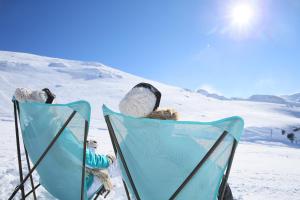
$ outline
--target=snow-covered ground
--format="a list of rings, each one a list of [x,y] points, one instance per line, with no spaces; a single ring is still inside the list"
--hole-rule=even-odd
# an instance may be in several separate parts
[[[1,132],[0,143],[0,199],[7,199],[18,182],[17,162],[11,97],[16,87],[27,87],[35,89],[50,88],[57,96],[56,102],[64,103],[81,99],[89,101],[92,107],[92,119],[89,137],[97,140],[100,144],[99,151],[105,153],[113,151],[100,108],[103,103],[116,110],[119,101],[131,87],[142,81],[154,84],[163,94],[161,102],[162,107],[168,107],[176,109],[180,114],[180,120],[209,121],[234,115],[238,115],[244,118],[246,129],[242,141],[238,146],[229,180],[235,199],[300,199],[300,144],[291,144],[285,135],[281,135],[281,128],[289,131],[294,127],[300,127],[300,108],[295,106],[281,104],[245,101],[237,101],[221,100],[205,96],[195,92],[145,79],[108,67],[99,63],[75,61],[44,57],[21,53],[8,52],[0,51],[0,128]],[[121,180],[117,177],[113,179],[115,190],[110,194],[108,199],[125,199]],[[40,189],[38,193],[40,199],[53,199],[46,191]],[[34,176],[37,183],[38,175]],[[300,134],[295,136],[300,138]]]

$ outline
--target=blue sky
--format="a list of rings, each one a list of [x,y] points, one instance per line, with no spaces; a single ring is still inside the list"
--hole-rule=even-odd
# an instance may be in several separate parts
[[[182,87],[192,89],[202,88],[228,96],[235,96],[246,97],[252,94],[287,94],[299,92],[300,62],[300,2],[296,0],[267,0],[263,1],[255,0],[241,2],[251,6],[254,18],[243,28],[232,25],[231,15],[233,7],[242,1],[223,0],[193,0],[181,1],[169,0],[161,1],[153,0],[149,1],[129,0],[125,1],[101,0],[79,1],[64,0],[34,1],[0,0],[0,50],[25,52],[54,57],[79,60],[98,61],[102,63],[139,76]]]

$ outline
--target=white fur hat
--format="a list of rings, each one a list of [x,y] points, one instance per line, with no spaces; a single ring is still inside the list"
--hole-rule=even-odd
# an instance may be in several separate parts
[[[38,90],[33,91],[27,88],[17,88],[14,95],[17,101],[22,102],[38,102],[42,103],[46,102],[47,98],[47,94],[43,91],[36,91]]]
[[[119,107],[120,112],[126,115],[130,115],[136,117],[144,117],[146,116],[158,108],[160,102],[161,94],[155,87],[150,84],[146,83],[140,83],[131,89],[120,102]]]
[[[52,103],[55,97],[55,95],[47,88],[42,89],[44,90],[33,90],[33,91],[27,88],[17,88],[15,91],[14,97],[15,97],[17,101],[22,102],[33,102],[48,103]]]

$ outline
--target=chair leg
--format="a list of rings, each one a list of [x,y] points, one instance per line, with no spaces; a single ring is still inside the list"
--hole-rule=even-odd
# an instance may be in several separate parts
[[[93,200],[95,200],[101,195],[105,192],[105,190],[104,185],[102,185],[98,192],[96,194]]]
[[[94,200],[95,200],[100,196],[100,192],[98,192],[94,198]]]
[[[36,200],[37,199],[35,191],[35,188],[32,175],[30,175],[30,181],[32,189],[33,196],[34,200]],[[27,163],[28,171],[32,170],[31,169],[29,160],[28,153],[24,145],[25,152]]]
[[[228,179],[232,164],[233,160],[233,159],[237,145],[237,141],[234,139],[233,145],[229,159],[227,169],[224,177],[223,178],[222,182],[221,183],[220,190],[221,190],[220,194],[219,199],[223,200],[225,192],[226,186],[227,181]]]
[[[14,107],[14,112],[15,128],[16,137],[17,153],[18,161],[19,171],[19,175],[20,183],[24,182],[23,181],[23,177],[22,164],[21,158],[20,145],[19,132],[18,128],[17,111],[17,102],[15,101],[13,101]],[[24,187],[23,185],[20,187],[22,199],[25,199],[25,194]]]
[[[31,193],[33,192],[33,194],[34,200],[38,199],[36,197],[35,188],[33,180],[32,175],[30,175],[30,179],[31,185],[32,188]],[[19,118],[19,122],[20,120],[20,112],[19,105],[17,101],[14,101],[15,106],[16,104],[16,108],[17,112],[16,113],[17,115],[15,115],[15,121],[18,118]],[[24,146],[25,154],[26,158],[28,171],[32,170],[31,169],[29,160],[28,153],[25,147],[25,144]],[[27,194],[26,193],[25,198],[29,195]],[[16,116],[18,115],[18,117]]]
[[[125,189],[126,195],[128,200],[131,200],[127,186],[124,180],[123,179],[123,184]]]
[[[85,120],[84,133],[83,150],[83,156],[82,165],[83,163],[82,169],[81,186],[81,200],[85,199],[84,198],[84,189],[85,179],[85,175],[86,159],[86,151],[87,145],[86,147],[88,133],[89,127],[89,122]]]
[[[33,189],[26,194],[25,197],[26,198],[28,196],[40,186],[42,185],[40,183],[38,184],[33,188],[35,189]]]
[[[137,190],[133,181],[130,173],[126,163],[119,145],[111,123],[108,114],[107,116],[106,114],[105,119],[108,129],[111,141],[114,149],[115,155],[119,154],[120,159],[124,167],[125,171],[130,183],[134,193],[137,199],[138,200],[140,200],[140,198]],[[130,196],[128,190],[128,189],[123,179],[123,184],[126,192],[127,198],[129,200],[130,200]]]
[[[233,200],[233,197],[232,192],[228,183],[226,183],[225,187],[224,191],[225,189],[224,194],[222,198],[221,195],[219,195],[218,200]]]

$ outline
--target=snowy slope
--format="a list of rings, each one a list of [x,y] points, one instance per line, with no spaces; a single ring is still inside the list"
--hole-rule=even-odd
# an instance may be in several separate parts
[[[289,95],[285,95],[281,97],[283,98],[290,102],[296,102],[300,103],[300,93],[295,93],[297,94]]]
[[[221,100],[230,100],[224,96],[219,95],[214,93],[210,93],[207,91],[203,89],[197,89],[196,92],[208,97],[209,97]]]
[[[252,101],[263,102],[276,103],[283,104],[287,103],[283,98],[275,96],[276,95],[253,95],[249,97],[248,100]]]
[[[267,126],[283,127],[299,123],[298,116],[299,118],[300,108],[290,108],[285,105],[265,103],[257,103],[245,101],[223,101],[207,97],[198,93],[148,80],[111,68],[99,63],[87,62],[73,61],[44,57],[21,53],[4,52],[0,52],[0,95],[1,99],[0,104],[0,113],[11,114],[11,97],[16,87],[27,87],[37,89],[41,89],[47,87],[54,91],[57,96],[57,102],[62,103],[83,99],[87,100],[91,103],[93,111],[93,119],[102,119],[98,113],[103,103],[107,104],[114,109],[118,109],[117,105],[119,101],[130,88],[141,81],[146,81],[152,83],[162,91],[162,107],[172,107],[178,110],[183,120],[211,120],[236,115],[242,116],[246,122],[246,126],[254,126],[258,127]]]
[[[292,183],[295,177],[300,179],[300,171],[290,167],[292,163],[300,165],[300,159],[299,146],[288,141],[285,135],[281,135],[281,129],[287,129],[300,125],[300,107],[283,104],[245,101],[226,101],[217,99],[195,92],[145,79],[111,68],[99,63],[75,61],[44,57],[29,54],[0,51],[0,127],[3,136],[0,140],[0,175],[0,199],[5,199],[8,195],[6,191],[11,190],[17,184],[16,158],[15,153],[11,97],[16,87],[27,87],[35,89],[50,88],[57,96],[56,102],[64,103],[81,99],[89,101],[92,107],[92,116],[90,137],[97,139],[100,144],[100,151],[106,153],[112,150],[101,111],[101,105],[105,104],[118,111],[118,103],[127,91],[136,84],[143,81],[153,83],[163,94],[161,102],[162,107],[168,107],[175,108],[180,114],[181,120],[209,121],[234,115],[238,115],[244,118],[247,128],[241,144],[238,149],[233,171],[229,181],[232,185],[235,196],[239,199],[272,199],[277,196],[283,199],[299,199],[300,182]],[[111,195],[110,199],[124,199],[121,181],[116,178],[114,182],[116,189]],[[45,192],[41,192],[40,197],[52,198]],[[278,168],[270,169],[274,164],[283,163]],[[284,189],[279,185],[283,182],[285,183]],[[261,175],[261,180],[257,180],[257,175]],[[266,188],[266,184],[270,185],[270,188]]]

